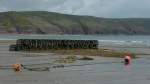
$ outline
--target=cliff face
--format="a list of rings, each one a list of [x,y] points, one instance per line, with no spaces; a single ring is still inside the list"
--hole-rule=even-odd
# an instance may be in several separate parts
[[[111,34],[118,35],[116,34],[135,35],[143,35],[150,34],[150,18],[132,18],[120,19],[102,18],[87,16],[78,16],[61,14],[49,12],[41,11],[34,11],[30,12],[1,12],[0,15],[0,34],[93,34],[102,34],[106,35]]]

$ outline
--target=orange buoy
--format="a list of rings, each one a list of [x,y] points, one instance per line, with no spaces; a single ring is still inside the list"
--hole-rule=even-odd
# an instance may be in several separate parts
[[[129,54],[125,56],[124,59],[124,64],[127,65],[131,64],[131,54],[130,56]]]
[[[13,68],[15,72],[20,72],[22,67],[22,65],[18,63],[14,64],[13,63]]]

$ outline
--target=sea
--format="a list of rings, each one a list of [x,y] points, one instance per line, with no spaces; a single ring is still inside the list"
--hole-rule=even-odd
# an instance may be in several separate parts
[[[148,36],[142,35],[24,35],[20,34],[22,35],[0,35],[0,40],[10,40],[25,39],[57,39],[61,40],[61,39],[65,40],[63,39],[70,40],[98,40],[99,44],[99,48],[111,48],[124,51],[124,50],[128,50],[133,52],[136,50],[133,48],[150,48],[150,36],[146,35]]]
[[[100,45],[102,45],[102,46],[106,44],[106,45],[110,44],[117,45],[141,45],[150,46],[150,36],[140,35],[0,35],[0,40],[10,40],[25,39],[60,39],[75,40],[98,40]]]

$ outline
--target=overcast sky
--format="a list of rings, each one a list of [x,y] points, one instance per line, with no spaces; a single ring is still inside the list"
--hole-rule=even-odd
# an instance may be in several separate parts
[[[141,17],[139,18],[145,17],[149,17],[150,19],[150,0],[0,0],[0,10],[1,12],[6,11],[48,11],[64,13],[68,14],[83,15],[88,15],[102,17],[112,18],[116,17],[120,18],[135,17]]]

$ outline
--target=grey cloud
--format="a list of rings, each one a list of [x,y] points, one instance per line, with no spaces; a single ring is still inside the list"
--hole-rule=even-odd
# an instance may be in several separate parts
[[[63,13],[79,15],[89,15],[101,17],[150,17],[150,5],[149,7],[150,1],[148,0],[0,0],[0,11],[20,11],[24,10],[25,11],[31,10],[37,11],[35,10],[46,11],[50,11]]]
[[[55,7],[64,2],[66,0],[0,0],[0,9],[1,11],[2,7],[8,10],[9,11],[13,11],[17,10],[15,11],[26,10],[24,11],[29,10],[45,10],[46,12],[47,9]]]

